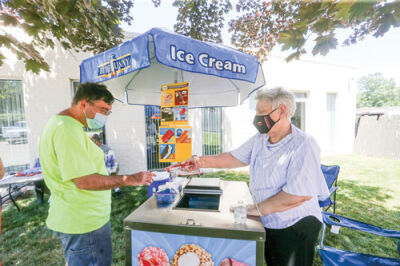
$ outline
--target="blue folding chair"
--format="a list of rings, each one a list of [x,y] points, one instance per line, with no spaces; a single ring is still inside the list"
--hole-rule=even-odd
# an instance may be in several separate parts
[[[386,229],[376,226],[364,223],[338,215],[326,212],[323,212],[323,229],[319,246],[318,247],[318,252],[324,266],[341,266],[362,265],[366,265],[370,266],[375,265],[400,265],[400,260],[395,258],[386,258],[372,255],[340,250],[329,246],[324,246],[325,230],[326,232],[327,225],[343,227],[349,228],[377,235],[391,238],[400,239],[400,232],[398,231]]]
[[[333,211],[335,214],[336,200],[336,196],[337,184],[338,176],[340,168],[338,165],[326,166],[328,165],[321,165],[321,169],[325,178],[325,180],[329,189],[330,194],[329,197],[323,199],[319,199],[319,203],[320,207],[324,209],[324,211],[327,211],[333,204]],[[331,198],[333,194],[333,201]]]

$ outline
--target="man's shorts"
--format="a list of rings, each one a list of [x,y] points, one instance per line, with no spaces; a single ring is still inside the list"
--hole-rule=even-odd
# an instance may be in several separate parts
[[[65,259],[69,266],[83,266],[81,265],[90,266],[107,266],[111,265],[112,259],[111,227],[108,221],[104,226],[94,231],[82,234],[70,234],[55,232],[55,234],[61,238]]]

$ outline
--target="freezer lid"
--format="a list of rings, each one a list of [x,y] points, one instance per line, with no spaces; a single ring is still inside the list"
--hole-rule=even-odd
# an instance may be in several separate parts
[[[202,189],[221,189],[221,180],[218,178],[191,178],[185,188]]]
[[[184,189],[184,193],[205,194],[212,194],[221,195],[222,193],[221,184],[221,180],[218,178],[191,178],[187,185],[186,185]]]

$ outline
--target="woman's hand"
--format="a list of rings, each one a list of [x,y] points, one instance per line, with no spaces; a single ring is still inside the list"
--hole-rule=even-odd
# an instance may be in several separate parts
[[[247,215],[250,216],[257,216],[257,217],[261,216],[261,215],[256,206],[257,205],[250,205],[246,207],[247,211]]]
[[[199,156],[195,155],[186,160],[183,164],[183,165],[187,165],[184,168],[184,170],[191,172],[192,171],[199,170],[197,169],[201,168],[201,161]]]

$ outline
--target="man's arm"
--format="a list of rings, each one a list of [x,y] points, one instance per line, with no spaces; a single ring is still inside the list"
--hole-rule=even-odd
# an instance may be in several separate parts
[[[311,196],[298,196],[294,195],[281,191],[276,195],[261,202],[257,204],[258,208],[258,211],[255,205],[247,209],[248,215],[257,216],[262,216],[267,215],[278,212],[282,212],[291,209],[300,205],[304,202],[311,199]]]
[[[79,189],[88,190],[105,190],[114,188],[119,187],[130,186],[149,185],[153,180],[154,173],[148,172],[143,172],[145,171],[130,175],[106,176],[98,174],[93,174],[76,178],[72,180]]]
[[[186,162],[191,164],[186,168],[191,171],[195,170],[199,168],[237,168],[246,166],[246,164],[242,162],[233,156],[229,152],[225,152],[217,155],[209,156],[203,156],[199,157],[197,156],[193,156],[186,161]]]

